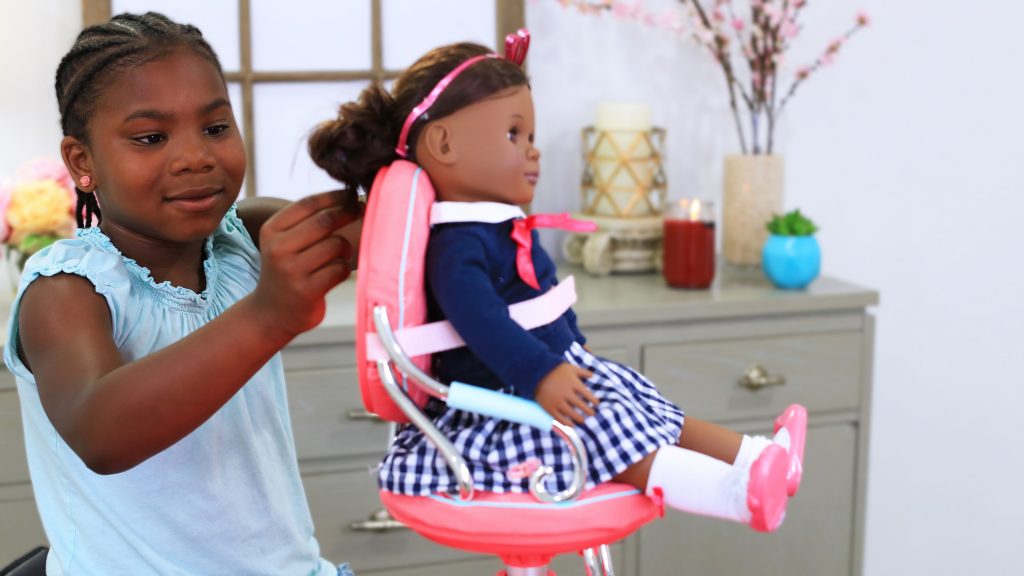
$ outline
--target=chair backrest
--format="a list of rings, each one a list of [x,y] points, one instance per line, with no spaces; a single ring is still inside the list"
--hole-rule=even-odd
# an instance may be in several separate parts
[[[356,293],[356,347],[361,395],[366,409],[389,421],[408,422],[407,418],[393,402],[383,387],[376,369],[376,362],[367,352],[367,335],[375,333],[372,314],[375,306],[386,305],[393,330],[422,325],[427,319],[424,261],[430,230],[430,210],[436,196],[433,187],[423,169],[412,162],[398,160],[378,172],[368,197],[361,235]],[[416,387],[403,386],[416,404],[421,407],[429,397]],[[423,355],[411,358],[423,371],[429,371],[430,355]],[[396,379],[403,384],[403,376],[396,372]]]

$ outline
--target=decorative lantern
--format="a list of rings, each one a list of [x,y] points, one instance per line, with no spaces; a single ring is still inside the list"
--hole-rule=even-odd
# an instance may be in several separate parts
[[[651,127],[649,106],[638,103],[607,102],[599,105],[596,126],[584,128],[582,132],[584,167],[581,183],[582,218],[596,222],[599,232],[583,235],[574,234],[567,236],[562,253],[569,262],[582,265],[589,272],[598,276],[613,272],[644,272],[657,270],[663,229],[662,216],[666,202],[667,182],[662,162],[665,143],[665,129]]]

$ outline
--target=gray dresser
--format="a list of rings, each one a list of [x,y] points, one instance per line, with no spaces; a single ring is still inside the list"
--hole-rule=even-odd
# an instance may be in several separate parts
[[[725,271],[710,291],[668,290],[659,276],[645,275],[593,279],[580,269],[564,268],[561,275],[575,274],[580,298],[575,308],[593,352],[639,367],[689,414],[746,432],[769,433],[773,417],[793,401],[805,404],[810,414],[805,477],[801,492],[792,502],[783,528],[776,534],[762,536],[736,524],[672,512],[614,547],[617,574],[627,576],[740,576],[749,574],[860,575],[861,569],[874,321],[869,309],[879,301],[876,292],[830,278],[820,278],[805,292],[782,292],[771,289],[756,271]],[[307,494],[325,558],[350,561],[361,576],[492,575],[498,568],[498,561],[443,548],[402,529],[378,531],[365,521],[380,508],[372,469],[386,446],[388,427],[363,411],[356,382],[352,322],[354,281],[332,292],[326,320],[319,328],[296,339],[284,352],[294,430]],[[0,371],[0,566],[45,540],[35,510],[24,457],[18,401],[10,374]],[[559,558],[553,568],[563,575],[584,574],[580,559],[572,555]]]

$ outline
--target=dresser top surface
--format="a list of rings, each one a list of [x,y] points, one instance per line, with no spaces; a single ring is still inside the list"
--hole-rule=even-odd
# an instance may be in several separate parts
[[[830,277],[820,277],[805,290],[787,291],[774,289],[757,268],[748,269],[721,267],[713,285],[707,290],[670,289],[659,274],[635,274],[594,277],[578,267],[563,265],[559,267],[559,277],[575,276],[578,299],[574,307],[582,327],[610,326],[684,320],[704,320],[751,316],[765,316],[862,309],[878,304],[879,297],[876,291]],[[328,308],[324,321],[318,329],[299,337],[298,342],[315,342],[324,338],[337,342],[351,341],[355,314],[354,296],[356,283],[353,278],[333,290],[328,296]],[[0,317],[6,326],[11,302],[9,298],[0,302]],[[0,345],[6,344],[6,329],[0,336]]]

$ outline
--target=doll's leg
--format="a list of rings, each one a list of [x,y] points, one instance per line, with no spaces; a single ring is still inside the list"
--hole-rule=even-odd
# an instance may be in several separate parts
[[[645,491],[649,495],[659,488],[666,504],[682,511],[747,523],[759,531],[774,531],[781,523],[788,499],[786,493],[786,476],[788,460],[785,450],[777,446],[769,446],[748,470],[739,468],[707,455],[677,446],[664,446],[655,453],[650,454],[615,478],[618,482],[625,482]]]
[[[727,428],[689,416],[686,416],[683,428],[677,446],[704,454],[730,464],[734,463],[739,452],[744,436]]]
[[[801,405],[790,405],[775,421],[774,426],[775,435],[771,439],[761,436],[753,436],[741,435],[726,428],[688,416],[678,442],[678,446],[696,451],[745,469],[750,467],[769,445],[776,444],[785,449],[789,455],[788,495],[792,496],[796,494],[801,481],[807,417],[806,411]]]

